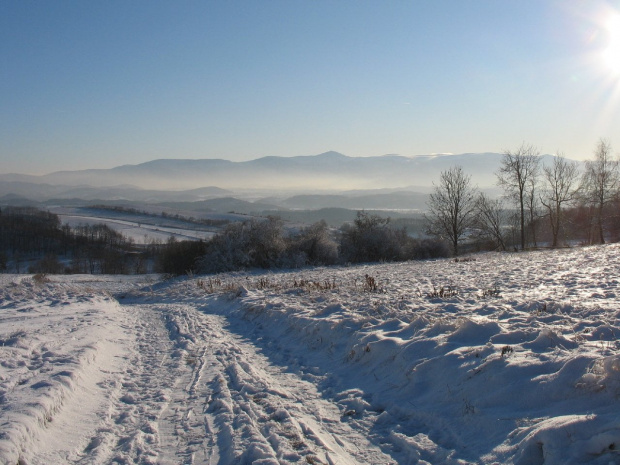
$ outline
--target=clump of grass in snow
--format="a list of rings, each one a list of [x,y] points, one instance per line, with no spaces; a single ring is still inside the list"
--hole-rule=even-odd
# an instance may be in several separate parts
[[[498,283],[494,283],[493,287],[484,289],[480,295],[479,296],[480,298],[493,297],[499,297],[501,292],[499,288],[499,284]]]
[[[458,295],[458,290],[451,286],[450,285],[446,286],[442,286],[438,288],[433,284],[433,290],[428,293],[427,296],[429,298],[447,298],[454,297]]]
[[[222,283],[221,279],[217,278],[208,278],[208,280],[204,280],[200,279],[197,280],[197,286],[202,289],[208,293],[214,293],[222,287]]]
[[[511,346],[507,345],[501,348],[501,357],[503,357],[513,352],[513,348]]]
[[[458,258],[458,257],[454,259],[455,264],[456,263],[463,262],[475,262],[476,260],[476,258],[470,257],[466,257]]]
[[[50,280],[47,275],[48,274],[42,273],[38,273],[34,275],[33,275],[32,279],[37,285],[41,285],[50,282]]]
[[[212,294],[218,292],[230,292],[234,291],[239,288],[239,284],[231,282],[225,282],[218,278],[210,278],[206,279],[198,279],[196,282],[197,286],[208,294]]]
[[[365,280],[363,286],[364,291],[371,292],[376,292],[378,288],[377,285],[375,278],[367,274],[365,276]]]
[[[292,286],[294,288],[301,288],[309,290],[317,290],[321,291],[328,290],[334,290],[338,288],[335,278],[331,281],[327,280],[321,281],[312,281],[301,278],[299,281],[295,278]]]
[[[306,458],[306,462],[311,465],[323,465],[323,463],[317,456],[313,455],[308,455],[304,458]]]

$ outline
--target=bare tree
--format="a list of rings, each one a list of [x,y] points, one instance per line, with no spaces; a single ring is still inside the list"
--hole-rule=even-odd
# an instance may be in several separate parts
[[[552,166],[543,166],[543,174],[545,181],[545,187],[544,192],[540,197],[541,202],[547,210],[550,222],[552,234],[552,247],[558,247],[558,235],[562,224],[563,208],[565,204],[569,204],[577,199],[579,174],[577,163],[569,161],[559,152],[554,158]]]
[[[593,207],[595,216],[597,233],[598,234],[600,243],[605,243],[603,223],[604,215],[604,208],[613,201],[614,197],[617,195],[620,182],[619,161],[613,156],[610,142],[604,139],[600,139],[595,150],[595,159],[587,161],[584,175],[582,179],[582,187],[585,199]]]
[[[476,199],[476,227],[479,229],[482,236],[493,241],[498,249],[506,251],[506,229],[509,222],[508,213],[501,199],[492,199],[484,193],[480,193]]]
[[[435,186],[434,191],[429,197],[428,205],[429,209],[428,224],[428,230],[430,234],[440,237],[445,237],[450,241],[454,256],[459,255],[459,243],[468,228],[472,227],[474,220],[476,190],[471,187],[471,176],[466,176],[461,167],[453,167],[441,173],[439,185]]]
[[[539,179],[539,171],[540,165],[538,165],[530,177],[526,185],[526,197],[525,201],[528,219],[529,230],[531,241],[527,241],[532,243],[534,247],[537,247],[537,241],[536,232],[538,221],[540,217],[540,202],[538,197]]]
[[[518,206],[520,215],[521,248],[525,249],[525,214],[526,206],[529,206],[530,216],[534,216],[534,202],[528,202],[528,198],[533,198],[536,185],[535,180],[538,174],[540,159],[539,152],[534,146],[523,143],[516,151],[505,151],[499,170],[496,175],[498,179],[498,185],[504,189],[507,197],[511,198]]]

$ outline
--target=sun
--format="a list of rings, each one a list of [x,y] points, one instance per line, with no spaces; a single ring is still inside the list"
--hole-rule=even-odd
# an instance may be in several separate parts
[[[615,74],[620,75],[620,14],[616,14],[609,18],[605,27],[607,34],[608,40],[603,52],[603,59],[606,66]]]

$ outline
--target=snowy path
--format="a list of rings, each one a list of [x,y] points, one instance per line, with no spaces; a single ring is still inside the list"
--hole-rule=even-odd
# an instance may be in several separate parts
[[[161,304],[147,307],[143,311],[159,313],[163,318],[172,346],[164,353],[165,340],[158,349],[153,345],[151,350],[163,356],[161,367],[171,381],[170,372],[175,374],[174,384],[165,386],[169,390],[168,403],[161,413],[158,423],[160,457],[158,463],[168,464],[289,463],[323,463],[344,464],[367,463],[390,463],[390,458],[385,456],[362,435],[340,421],[340,412],[336,406],[321,398],[314,385],[274,365],[248,341],[226,330],[227,323],[223,316],[203,313],[193,306],[180,304]],[[153,377],[162,380],[167,377],[162,373]],[[129,463],[137,461],[137,455]]]
[[[65,353],[76,352],[73,360],[63,362],[76,364],[75,372],[52,373],[52,366],[44,366],[40,373],[29,367],[27,380],[20,380],[23,391],[3,390],[3,404],[6,414],[1,426],[14,433],[3,446],[0,438],[0,464],[161,464],[308,463],[321,464],[394,463],[378,447],[370,443],[364,434],[343,421],[338,406],[323,398],[315,385],[273,363],[249,340],[229,330],[225,316],[205,312],[209,303],[176,303],[150,292],[125,293],[119,296],[119,303],[105,296],[82,297],[84,308],[77,305],[79,290],[73,289],[66,297],[66,312],[60,320],[79,320],[83,325],[67,329],[75,334]],[[22,323],[23,333],[38,334],[42,341],[39,345],[24,343],[32,358],[50,357],[52,347],[62,347],[63,341],[46,332],[51,325],[46,301],[39,300],[38,312],[45,314],[45,327],[37,327],[36,322]],[[30,417],[12,421],[10,412],[28,408],[33,392],[44,398],[56,399],[48,406],[41,404]],[[74,380],[57,393],[54,380],[64,376]],[[16,299],[6,299],[8,308],[23,311]],[[59,285],[48,284],[45,292],[57,294]],[[4,312],[3,323],[17,319]],[[33,283],[32,291],[42,292]],[[115,285],[101,285],[113,289]]]

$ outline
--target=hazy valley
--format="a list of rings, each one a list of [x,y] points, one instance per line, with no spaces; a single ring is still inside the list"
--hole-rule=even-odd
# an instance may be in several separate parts
[[[6,173],[0,175],[0,206],[32,206],[58,214],[64,223],[74,225],[104,223],[141,243],[148,239],[164,240],[171,236],[181,239],[209,238],[221,228],[216,226],[206,227],[184,219],[215,221],[243,221],[253,217],[278,216],[292,225],[307,225],[323,220],[335,228],[354,220],[357,210],[370,210],[379,215],[405,221],[414,234],[423,234],[419,222],[438,172],[454,164],[463,164],[482,188],[495,194],[494,171],[499,164],[500,154],[429,155],[411,158],[393,155],[363,158],[345,156],[334,151],[314,156],[287,157],[268,157],[245,162],[233,162],[215,159],[193,160],[158,160],[138,165],[127,165],[105,170],[61,171],[39,176]],[[175,215],[177,224],[169,225]],[[418,222],[416,228],[409,219]],[[161,222],[162,214],[168,218]]]

